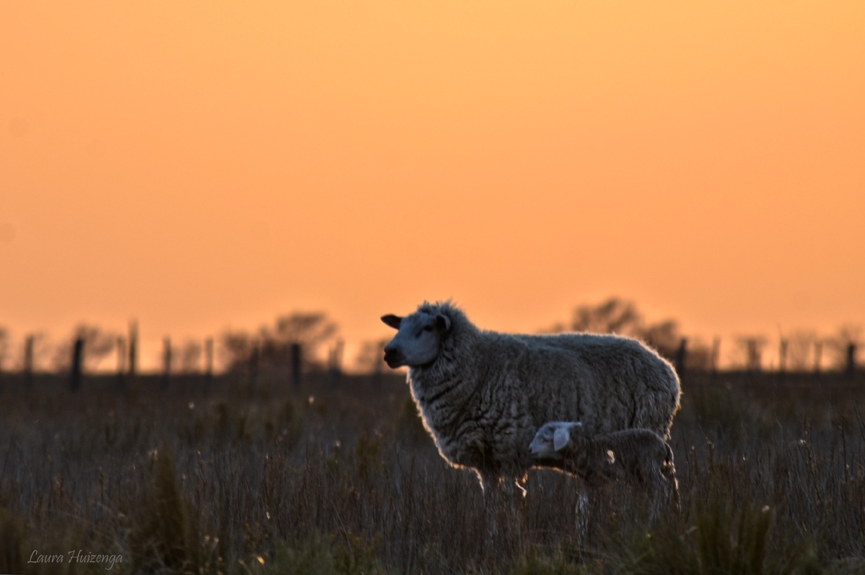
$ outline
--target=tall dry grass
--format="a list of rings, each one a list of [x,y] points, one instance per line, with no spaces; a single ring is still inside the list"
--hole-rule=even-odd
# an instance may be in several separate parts
[[[62,378],[40,375],[29,390],[16,377],[5,375],[0,392],[0,573],[105,573],[107,564],[69,561],[70,550],[122,558],[109,571],[127,573],[263,573],[334,574],[463,573],[702,574],[865,573],[865,423],[859,406],[865,406],[865,381],[789,374],[783,382],[770,375],[689,373],[684,382],[683,410],[677,415],[672,434],[683,508],[650,523],[644,498],[623,488],[609,489],[593,502],[585,532],[576,532],[577,481],[552,471],[531,471],[528,497],[502,509],[487,508],[473,473],[447,467],[422,427],[402,377],[307,378],[302,389],[294,389],[285,375],[260,374],[255,389],[239,378],[176,377],[165,391],[157,378],[139,377],[120,390],[114,377],[85,377],[80,393],[69,393]],[[29,563],[37,555],[66,557],[63,563]]]

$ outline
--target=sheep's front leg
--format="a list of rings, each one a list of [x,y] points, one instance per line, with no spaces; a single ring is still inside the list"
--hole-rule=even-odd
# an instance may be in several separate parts
[[[498,532],[497,517],[498,510],[501,506],[501,501],[503,496],[500,478],[496,475],[477,472],[483,492],[485,508],[487,520],[488,534],[489,539],[492,540]]]
[[[585,482],[581,482],[579,495],[576,506],[576,531],[584,537],[588,532],[588,527],[592,494],[592,488]]]

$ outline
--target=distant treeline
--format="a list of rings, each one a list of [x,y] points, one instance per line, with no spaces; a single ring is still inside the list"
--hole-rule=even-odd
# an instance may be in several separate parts
[[[796,329],[771,338],[763,334],[740,334],[724,339],[683,334],[676,319],[648,322],[633,302],[613,297],[597,304],[578,305],[573,311],[569,322],[560,322],[539,331],[545,333],[572,331],[619,334],[641,339],[675,364],[679,371],[732,369],[756,372],[763,370],[800,372],[827,369],[854,372],[863,338],[863,326],[850,324],[839,327],[832,335],[821,335],[816,330]],[[293,372],[339,372],[343,369],[344,341],[339,335],[338,324],[324,312],[295,311],[277,318],[254,331],[226,330],[217,336],[177,343],[167,336],[163,338],[160,354],[160,371],[164,373],[258,372],[262,370],[289,370]],[[107,330],[94,324],[80,323],[66,337],[53,341],[45,333],[29,333],[15,341],[8,330],[0,325],[0,372],[98,372],[115,371],[119,374],[135,374],[139,369],[141,353],[137,322],[131,321],[126,333]],[[383,349],[387,339],[360,342],[351,367],[357,372],[376,373],[384,372]]]

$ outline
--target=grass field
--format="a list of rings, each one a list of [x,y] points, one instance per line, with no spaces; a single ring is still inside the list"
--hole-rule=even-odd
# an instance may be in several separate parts
[[[115,377],[89,377],[74,395],[60,376],[39,375],[28,390],[19,376],[4,374],[0,380],[0,573],[286,573],[309,574],[487,573],[686,574],[865,573],[865,379],[790,374],[781,382],[775,374],[689,373],[684,379],[683,408],[675,419],[672,436],[682,499],[681,514],[671,512],[650,524],[641,495],[614,487],[594,502],[585,532],[576,532],[577,481],[552,471],[531,471],[527,497],[504,509],[488,509],[473,473],[447,467],[420,423],[403,377],[309,376],[297,390],[284,375],[262,374],[255,389],[241,377],[225,375],[208,382],[201,376],[177,376],[163,390],[157,377],[138,377],[119,391]],[[499,528],[491,535],[492,513]]]

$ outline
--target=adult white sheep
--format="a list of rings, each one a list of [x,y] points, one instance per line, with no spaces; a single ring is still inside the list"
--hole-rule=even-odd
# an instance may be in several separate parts
[[[558,468],[581,478],[590,489],[598,488],[617,481],[651,490],[653,496],[663,493],[676,509],[680,504],[672,449],[659,435],[649,429],[629,429],[593,436],[585,435],[581,422],[547,422],[539,429],[529,447],[532,457],[547,466]],[[583,490],[580,502],[584,504],[588,494]]]
[[[610,335],[579,334],[539,335],[505,334],[477,329],[460,309],[448,302],[432,304],[424,302],[409,316],[384,315],[381,321],[399,331],[385,348],[384,359],[391,368],[409,366],[408,381],[426,427],[432,435],[441,455],[452,465],[475,469],[485,491],[492,490],[504,480],[505,488],[524,482],[528,469],[534,465],[528,447],[540,425],[550,421],[581,421],[588,434],[596,434],[637,427],[650,429],[667,438],[674,414],[679,406],[680,386],[673,367],[656,353],[634,339]]]

